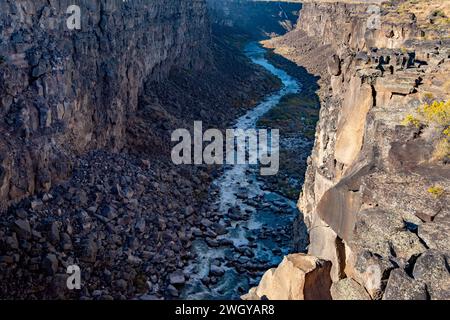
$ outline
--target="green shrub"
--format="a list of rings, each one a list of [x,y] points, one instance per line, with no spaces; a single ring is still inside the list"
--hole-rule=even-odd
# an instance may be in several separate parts
[[[427,125],[431,125],[432,124],[440,126],[445,126],[450,124],[450,100],[446,101],[448,102],[440,101],[441,102],[435,101],[430,104],[426,104],[418,108],[418,112],[424,119]]]
[[[434,98],[434,97],[433,93],[429,92],[427,92],[423,94],[424,99],[428,102],[432,102]]]
[[[413,125],[418,128],[422,125],[421,124],[420,120],[415,117],[411,114],[408,114],[402,122],[401,124],[405,126],[412,125]]]

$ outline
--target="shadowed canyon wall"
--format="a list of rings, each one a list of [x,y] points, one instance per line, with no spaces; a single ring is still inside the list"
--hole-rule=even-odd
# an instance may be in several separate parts
[[[212,32],[205,0],[76,1],[81,10],[81,30],[70,31],[66,26],[68,1],[24,1],[0,2],[0,205],[0,297],[7,299],[172,299],[180,296],[179,290],[172,285],[174,276],[196,257],[191,248],[199,230],[223,228],[213,219],[207,198],[211,181],[220,174],[220,168],[201,166],[175,166],[170,159],[172,131],[178,128],[192,128],[193,122],[202,120],[204,127],[223,128],[251,108],[268,93],[279,88],[279,81],[254,64],[232,43]],[[74,265],[81,269],[81,289],[73,290],[67,286],[68,266]]]
[[[245,0],[207,0],[210,10],[213,22],[218,25],[236,28],[244,32],[257,39],[266,38],[270,36],[281,35],[291,30],[295,27],[295,23],[298,17],[298,11],[301,6],[300,4],[277,2],[267,3],[269,2],[257,2]]]
[[[210,52],[210,27],[204,0],[182,1],[77,1],[81,8],[81,30],[70,31],[66,26],[67,15],[66,10],[74,1],[53,1],[2,1],[0,5],[0,53],[2,60],[0,67],[0,133],[0,198],[3,208],[12,201],[33,193],[37,190],[48,190],[51,185],[69,176],[71,164],[71,154],[79,154],[91,149],[105,147],[118,151],[124,146],[127,115],[137,111],[138,97],[145,81],[165,79],[173,67],[178,66],[188,69],[198,70],[212,63]]]

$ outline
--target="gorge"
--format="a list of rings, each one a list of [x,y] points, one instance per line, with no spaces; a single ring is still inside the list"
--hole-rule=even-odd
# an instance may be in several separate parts
[[[82,13],[81,30],[68,30],[65,25],[70,0],[0,1],[0,299],[139,299],[143,300],[172,299],[450,299],[449,131],[450,121],[450,5],[444,1],[358,1],[348,0],[262,1],[230,0],[78,1]],[[175,165],[171,160],[171,135],[177,128],[191,128],[195,121],[202,121],[204,129],[280,129],[280,171],[274,176],[261,177],[258,165]],[[76,264],[82,271],[81,291],[66,289],[67,269]],[[367,24],[374,17],[376,26]]]

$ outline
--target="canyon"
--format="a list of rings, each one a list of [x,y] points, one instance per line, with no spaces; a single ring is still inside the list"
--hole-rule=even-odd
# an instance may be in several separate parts
[[[450,215],[449,124],[450,74],[449,8],[446,3],[432,0],[424,10],[421,1],[256,1],[230,0],[78,1],[82,11],[81,31],[65,28],[69,0],[7,1],[0,2],[0,297],[7,299],[142,299],[345,299],[450,299]],[[258,166],[176,165],[170,160],[172,132],[201,120],[205,129],[250,128],[280,129],[280,172],[275,176],[261,177]],[[76,264],[82,271],[82,290],[66,289],[67,269]],[[368,9],[376,4],[380,15]]]

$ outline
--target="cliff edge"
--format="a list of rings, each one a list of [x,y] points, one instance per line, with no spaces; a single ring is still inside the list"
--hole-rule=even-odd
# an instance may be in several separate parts
[[[441,1],[387,1],[377,7],[361,4],[309,2],[304,4],[297,28],[285,36],[263,42],[270,48],[321,76],[320,85],[321,109],[312,156],[309,158],[305,184],[298,204],[305,217],[310,237],[308,254],[332,262],[330,274],[333,282],[329,289],[335,299],[450,299],[450,274],[448,266],[450,255],[450,172],[449,168],[450,76],[449,4]]]

